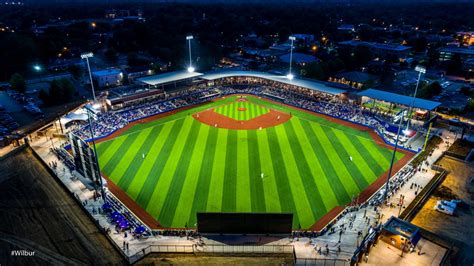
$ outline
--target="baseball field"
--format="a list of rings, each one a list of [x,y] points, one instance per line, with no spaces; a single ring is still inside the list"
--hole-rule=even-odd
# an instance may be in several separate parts
[[[176,228],[195,227],[197,211],[248,212],[294,212],[293,228],[309,228],[319,219],[335,207],[349,203],[388,169],[391,156],[391,150],[375,141],[369,132],[300,110],[252,96],[231,96],[166,116],[137,123],[100,142],[97,147],[102,172],[142,208],[163,226]],[[400,160],[405,154],[398,153],[395,160]]]

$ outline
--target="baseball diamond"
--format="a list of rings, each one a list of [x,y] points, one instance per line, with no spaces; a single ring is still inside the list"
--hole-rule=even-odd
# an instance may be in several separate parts
[[[319,219],[336,207],[350,203],[384,173],[389,167],[392,151],[371,136],[368,131],[298,109],[253,96],[246,95],[244,99],[239,96],[228,96],[156,119],[147,119],[100,141],[97,147],[102,173],[164,227],[182,228],[195,226],[197,211],[248,212],[294,212],[293,228],[309,228]],[[231,129],[219,126],[220,121],[200,122],[200,113],[216,112],[215,118],[224,117],[235,120],[237,125],[242,123],[243,127]],[[263,126],[248,130],[244,124],[259,120],[262,116],[269,121]],[[396,156],[397,161],[407,155],[399,151]],[[279,114],[286,114],[284,122]]]

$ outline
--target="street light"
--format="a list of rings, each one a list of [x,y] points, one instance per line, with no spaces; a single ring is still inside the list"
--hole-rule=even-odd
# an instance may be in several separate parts
[[[412,116],[414,105],[416,98],[417,92],[419,85],[421,77],[421,75],[426,73],[426,68],[422,66],[419,65],[415,67],[415,71],[419,72],[417,83],[413,97],[412,103],[409,110],[408,119],[406,129],[407,132],[409,127],[409,126]]]
[[[33,67],[33,69],[37,72],[38,72],[40,80],[41,83],[42,80],[41,74],[42,68],[39,64],[35,64]]]
[[[287,77],[290,81],[291,80],[295,77],[294,76],[292,73],[292,56],[293,46],[293,42],[297,39],[293,36],[289,36],[289,40],[291,41],[290,51],[290,55],[289,70],[289,74],[288,72]]]
[[[188,41],[189,55],[189,65],[187,69],[188,72],[191,73],[195,71],[195,69],[192,65],[191,47],[191,40],[193,40],[193,36],[192,35],[188,35],[187,37],[186,35],[186,40]]]
[[[81,59],[85,59],[86,60],[89,74],[91,86],[93,98],[93,101],[96,102],[96,98],[95,93],[93,82],[91,72],[89,61],[89,58],[92,58],[94,56],[92,52],[88,52],[90,53],[85,53],[81,54]]]

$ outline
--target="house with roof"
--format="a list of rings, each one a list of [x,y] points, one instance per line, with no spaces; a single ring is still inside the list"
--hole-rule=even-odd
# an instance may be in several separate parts
[[[292,61],[293,63],[303,65],[309,63],[317,62],[320,60],[319,59],[312,55],[305,54],[301,53],[293,53],[292,56]],[[289,53],[288,53],[281,55],[279,58],[281,62],[285,63],[289,63],[290,62],[291,54]]]
[[[92,76],[93,80],[99,88],[109,87],[114,86],[118,86],[122,84],[123,80],[123,74],[121,70],[112,68],[112,69],[99,70],[95,71],[92,72]]]
[[[384,43],[370,42],[355,40],[350,40],[337,43],[339,46],[344,48],[355,48],[359,46],[365,46],[369,48],[372,54],[372,57],[386,58],[390,56],[395,56],[400,59],[403,59],[408,57],[411,51],[411,47],[407,46],[392,44]]]

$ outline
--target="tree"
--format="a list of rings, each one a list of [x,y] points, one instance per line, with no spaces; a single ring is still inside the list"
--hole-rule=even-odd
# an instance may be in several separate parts
[[[13,74],[10,80],[10,84],[13,89],[17,91],[22,93],[25,92],[26,88],[26,83],[24,79],[20,74],[16,73],[14,74]]]
[[[429,99],[438,94],[441,93],[442,89],[442,88],[438,81],[434,81],[436,82],[428,83],[430,84],[420,85],[422,86],[417,96],[418,98],[422,98]]]
[[[354,50],[354,56],[355,64],[358,66],[365,66],[371,59],[371,52],[369,47],[364,45],[358,45]]]
[[[106,60],[113,64],[117,63],[118,57],[116,50],[113,48],[109,48],[109,50],[108,48],[104,54],[106,59]]]
[[[448,61],[447,68],[447,72],[451,74],[456,74],[460,71],[461,71],[463,65],[462,60],[459,54],[454,54],[449,62]]]
[[[302,72],[305,76],[306,77],[315,79],[324,80],[326,79],[326,74],[321,64],[317,62],[311,62],[313,63],[306,64]]]
[[[75,65],[73,65],[69,67],[69,71],[76,80],[80,78],[82,74],[82,70],[79,66]]]
[[[75,90],[73,84],[67,79],[61,79],[59,80],[53,80],[50,84],[49,92],[44,91],[46,90],[41,90],[39,94],[39,98],[47,105],[51,106],[65,103],[70,102],[73,97]]]

